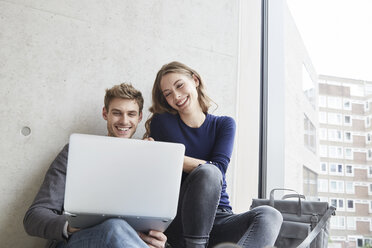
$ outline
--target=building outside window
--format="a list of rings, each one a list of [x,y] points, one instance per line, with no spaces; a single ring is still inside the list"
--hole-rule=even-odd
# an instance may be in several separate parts
[[[314,153],[316,153],[316,130],[313,124],[308,118],[305,114],[304,119],[304,143],[306,147]]]

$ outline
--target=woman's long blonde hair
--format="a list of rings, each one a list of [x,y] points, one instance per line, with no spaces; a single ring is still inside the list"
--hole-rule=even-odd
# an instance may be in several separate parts
[[[201,108],[204,113],[207,113],[210,106],[213,101],[206,93],[205,85],[200,76],[195,70],[177,61],[174,61],[167,64],[163,65],[161,69],[157,73],[153,86],[152,93],[152,106],[148,109],[151,113],[150,117],[145,124],[146,132],[143,137],[150,137],[150,125],[154,114],[158,114],[167,112],[173,114],[177,113],[167,102],[162,92],[160,84],[162,77],[170,73],[176,73],[186,75],[192,79],[194,75],[199,81],[199,85],[197,88],[198,96],[198,100]]]

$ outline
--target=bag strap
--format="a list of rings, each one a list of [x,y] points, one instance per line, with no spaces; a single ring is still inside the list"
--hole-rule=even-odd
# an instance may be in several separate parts
[[[319,233],[326,224],[328,220],[331,216],[335,212],[336,208],[332,206],[330,206],[326,213],[324,215],[321,219],[316,226],[306,238],[297,248],[305,248],[309,246],[310,244]]]

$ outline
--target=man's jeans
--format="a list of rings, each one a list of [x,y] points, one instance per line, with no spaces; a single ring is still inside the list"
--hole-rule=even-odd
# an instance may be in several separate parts
[[[269,206],[259,207],[245,213],[239,214],[233,214],[230,209],[217,209],[219,202],[222,185],[222,178],[221,173],[215,165],[209,164],[204,164],[194,169],[187,177],[181,187],[177,215],[165,233],[168,238],[168,242],[175,248],[201,248],[210,247],[223,242],[231,242],[239,244],[244,248],[251,247],[258,247],[273,246],[281,227],[282,219],[281,213]]]
[[[133,228],[125,221],[121,219],[109,219],[104,222],[91,228],[83,229],[75,233],[69,238],[68,242],[62,242],[58,244],[57,248],[82,248],[86,247],[97,248],[105,247],[116,248],[148,248],[149,246],[141,239]]]

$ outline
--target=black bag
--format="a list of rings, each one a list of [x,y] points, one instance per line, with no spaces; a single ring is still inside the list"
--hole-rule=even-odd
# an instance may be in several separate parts
[[[326,248],[328,245],[328,236],[329,224],[331,215],[335,215],[336,208],[329,206],[327,202],[306,201],[304,196],[297,193],[296,191],[288,189],[273,189],[270,193],[270,199],[253,199],[251,209],[264,205],[268,205],[273,207],[282,213],[283,219],[284,220],[278,237],[274,245],[279,248],[289,248],[294,247],[303,248],[307,247],[314,248]],[[278,190],[286,190],[296,192],[296,194],[283,195],[282,200],[274,200],[274,192]],[[298,198],[298,201],[284,200],[288,198]]]

